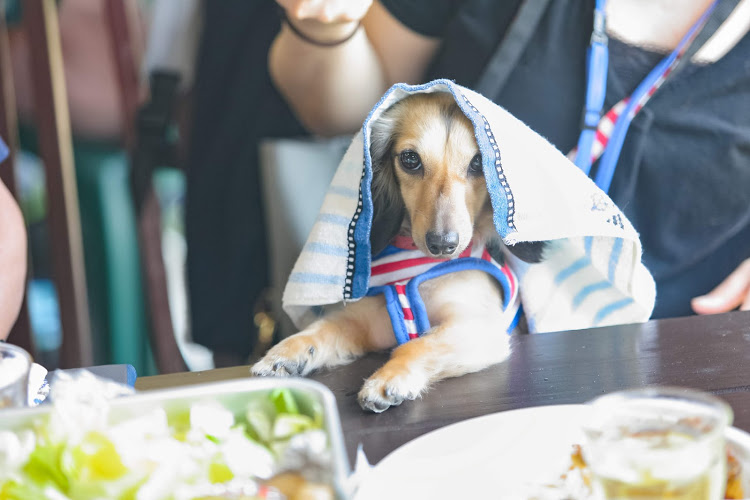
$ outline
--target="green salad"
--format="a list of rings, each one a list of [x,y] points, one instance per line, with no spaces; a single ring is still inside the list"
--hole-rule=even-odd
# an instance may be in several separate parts
[[[56,407],[44,417],[33,422],[26,428],[0,432],[0,500],[62,500],[66,499],[173,500],[204,498],[297,498],[294,491],[283,492],[292,474],[296,485],[311,482],[330,484],[330,453],[327,435],[323,429],[323,409],[316,400],[286,389],[252,393],[241,414],[235,414],[216,402],[196,402],[178,411],[156,408],[129,418],[117,418],[113,409],[84,407],[60,409]]]

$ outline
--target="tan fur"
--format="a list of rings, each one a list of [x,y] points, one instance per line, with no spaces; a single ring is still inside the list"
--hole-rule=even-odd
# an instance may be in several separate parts
[[[424,178],[406,174],[400,167],[395,169],[404,202],[410,215],[411,235],[420,250],[429,255],[425,242],[425,235],[428,230],[451,228],[459,232],[459,245],[455,254],[460,254],[468,245],[474,233],[474,221],[483,208],[488,208],[488,198],[484,177],[467,177],[467,169],[471,160],[478,152],[471,123],[458,109],[451,95],[441,93],[437,94],[417,94],[409,98],[408,104],[399,108],[395,118],[398,124],[395,130],[394,156],[407,149],[418,152],[424,164]],[[445,127],[445,120],[442,112],[443,106],[454,110],[450,127]],[[399,160],[397,156],[393,160],[398,164]]]
[[[468,165],[478,151],[470,122],[458,109],[446,114],[445,109],[457,106],[448,94],[418,94],[403,100],[393,114],[393,165],[406,209],[412,237],[420,249],[428,255],[424,235],[431,230],[451,230],[459,233],[459,245],[454,255],[460,254],[473,238],[482,240],[494,233],[491,210],[483,176],[467,176]],[[434,381],[479,370],[505,359],[509,352],[508,335],[499,328],[502,312],[502,296],[494,279],[479,271],[462,271],[424,282],[420,287],[432,328],[427,334],[394,349],[390,360],[365,382],[359,394],[359,401],[363,408],[378,412],[409,399],[417,399]],[[251,370],[255,375],[305,375],[318,368],[342,365],[368,352],[394,347],[396,343],[382,296],[365,298],[325,317],[308,328],[273,347]],[[399,168],[399,153],[406,148],[418,152],[423,161],[424,175],[410,175]]]

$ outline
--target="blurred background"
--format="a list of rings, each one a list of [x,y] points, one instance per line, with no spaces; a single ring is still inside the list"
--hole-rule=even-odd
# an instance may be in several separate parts
[[[10,145],[11,157],[0,165],[0,174],[19,202],[27,225],[29,241],[28,290],[21,314],[8,340],[26,348],[47,369],[120,363],[133,364],[139,376],[244,364],[270,344],[278,331],[271,309],[264,216],[259,184],[258,139],[299,136],[305,133],[271,85],[266,66],[268,47],[281,26],[275,2],[240,0],[202,3],[196,0],[4,0],[0,40],[0,79],[2,86],[2,138]]]

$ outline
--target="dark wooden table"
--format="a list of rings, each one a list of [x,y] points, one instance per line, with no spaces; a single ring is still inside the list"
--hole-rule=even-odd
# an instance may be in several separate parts
[[[519,408],[555,404],[582,403],[598,395],[620,389],[658,384],[696,388],[718,395],[731,404],[735,413],[735,426],[750,432],[750,312],[734,312],[721,315],[673,319],[579,331],[516,336],[513,340],[511,356],[506,362],[477,373],[443,381],[435,385],[421,400],[405,403],[380,414],[365,413],[357,404],[356,395],[363,381],[387,360],[387,353],[370,355],[350,365],[317,374],[312,378],[328,386],[336,396],[349,455],[353,457],[358,443],[362,443],[367,456],[373,464],[407,441],[437,428],[473,417]],[[146,377],[137,380],[136,388],[144,390],[249,376],[248,367],[235,367],[210,371]]]

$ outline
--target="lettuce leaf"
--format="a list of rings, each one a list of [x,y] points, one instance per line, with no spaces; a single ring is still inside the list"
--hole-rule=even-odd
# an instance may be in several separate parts
[[[51,484],[64,493],[68,492],[70,484],[68,478],[64,472],[62,466],[62,458],[65,448],[64,442],[59,444],[46,444],[38,445],[32,452],[23,470],[35,484],[42,486]]]

